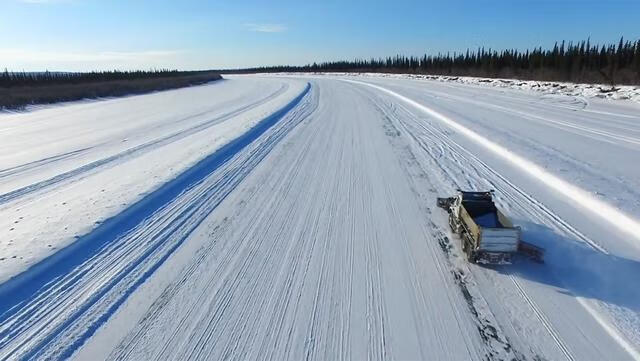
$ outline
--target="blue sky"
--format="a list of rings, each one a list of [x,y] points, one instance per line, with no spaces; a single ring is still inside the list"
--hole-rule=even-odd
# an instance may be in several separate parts
[[[520,0],[362,1],[296,1],[112,0],[0,0],[0,67],[12,70],[58,70],[81,71],[96,69],[130,69],[160,67],[187,69],[223,68],[281,64],[302,64],[317,61],[385,56],[399,53],[409,55],[463,50],[480,46],[496,48],[530,48],[536,46],[551,47],[555,40],[581,40],[589,37],[595,42],[617,42],[620,36],[634,40],[640,38],[640,0]]]

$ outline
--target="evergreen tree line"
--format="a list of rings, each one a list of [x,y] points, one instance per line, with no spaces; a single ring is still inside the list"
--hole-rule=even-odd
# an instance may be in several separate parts
[[[514,49],[498,51],[482,47],[472,51],[468,49],[462,53],[427,55],[420,57],[398,55],[394,57],[365,59],[357,59],[350,61],[335,61],[309,64],[302,66],[283,66],[263,67],[240,70],[244,72],[377,72],[430,74],[437,75],[512,78],[532,80],[620,84],[640,84],[640,41],[626,41],[622,37],[617,44],[594,45],[588,40],[575,43],[563,41],[555,44],[552,49],[536,48],[524,51]]]
[[[163,69],[159,70],[141,71],[112,71],[74,72],[10,72],[6,69],[0,75],[0,87],[41,86],[67,84],[75,84],[92,83],[106,81],[126,80],[149,79],[178,77],[201,74],[207,72],[199,71],[183,71]]]

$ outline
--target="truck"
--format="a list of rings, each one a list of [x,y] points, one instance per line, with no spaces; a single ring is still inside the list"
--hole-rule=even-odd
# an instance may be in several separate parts
[[[458,234],[460,238],[463,252],[469,262],[495,265],[512,264],[512,254],[520,253],[537,262],[542,262],[544,249],[522,240],[520,227],[514,226],[510,219],[503,214],[496,206],[493,200],[493,191],[466,191],[458,190],[457,194],[452,197],[437,199],[437,205],[449,213],[449,225],[453,233]]]

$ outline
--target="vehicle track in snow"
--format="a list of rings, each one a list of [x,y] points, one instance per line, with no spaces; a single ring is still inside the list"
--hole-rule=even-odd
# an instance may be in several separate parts
[[[90,337],[141,284],[165,262],[200,223],[274,147],[292,129],[312,110],[313,103],[308,100],[309,84],[305,91],[284,108],[271,115],[242,136],[223,147],[180,176],[146,197],[132,207],[37,266],[0,286],[0,359],[58,359],[68,357]]]
[[[225,201],[181,250],[173,259],[181,271],[167,282],[160,276],[150,278],[143,291],[136,294],[76,356],[80,359],[105,351],[109,359],[322,359],[502,359],[491,355],[509,355],[508,351],[485,344],[436,240],[430,238],[428,223],[422,218],[392,149],[386,140],[380,118],[349,85],[331,81],[318,81],[318,109],[280,144]],[[138,308],[142,313],[129,322],[133,306],[150,298],[153,306]],[[132,331],[113,339],[108,336],[115,330],[122,330],[126,324]]]
[[[389,133],[396,136],[403,135],[413,143],[408,149],[408,158],[417,159],[415,166],[419,166],[420,179],[428,179],[427,185],[423,184],[415,188],[438,189],[438,190],[459,188],[466,189],[495,189],[500,203],[511,212],[524,215],[533,223],[544,224],[583,242],[597,252],[607,253],[606,248],[584,235],[531,196],[510,182],[503,176],[453,140],[448,135],[449,130],[422,117],[416,116],[415,112],[396,102],[391,102],[383,97],[376,96],[377,100],[373,101],[390,122]],[[520,282],[517,275],[506,273],[508,281],[512,286],[513,290],[532,311],[532,315],[538,319],[542,328],[546,331],[561,353],[550,358],[564,357],[569,360],[579,359],[585,356],[577,357],[558,331]],[[480,267],[472,267],[468,271],[477,276],[475,282],[480,282],[481,288],[490,289],[492,283],[498,281],[491,272]],[[585,300],[580,300],[576,307],[590,307]],[[429,195],[430,202],[435,205],[435,195]],[[439,169],[439,175],[434,174],[434,169]],[[533,351],[532,357],[538,356],[537,351]],[[587,313],[595,312],[591,306]],[[516,351],[527,352],[522,349]],[[513,334],[509,338],[514,339]],[[535,333],[534,329],[529,331]]]
[[[536,101],[520,96],[512,96],[501,94],[495,90],[489,90],[490,96],[485,98],[477,96],[477,88],[466,89],[463,87],[441,84],[442,87],[451,89],[464,94],[463,96],[450,92],[428,88],[419,88],[423,93],[436,98],[461,104],[469,104],[476,108],[483,108],[557,126],[560,129],[607,142],[618,141],[626,142],[637,145],[640,140],[640,128],[637,121],[628,120],[629,118],[640,119],[638,116],[611,113],[588,109],[589,102],[585,98],[566,96],[542,96]],[[606,124],[602,123],[600,118],[591,116],[594,114],[602,114],[611,115]],[[579,107],[562,106],[570,99],[582,103]]]
[[[549,321],[533,300],[530,298],[517,280],[513,275],[509,275],[509,277],[516,287],[521,295],[526,301],[534,312],[535,312],[536,316],[544,326],[545,328],[553,338],[556,344],[560,349],[564,355],[569,361],[573,361],[575,359],[570,350]]]
[[[438,97],[452,100],[456,102],[461,102],[471,104],[476,107],[482,107],[508,114],[515,115],[527,119],[533,120],[550,124],[558,128],[595,139],[608,142],[615,144],[622,142],[628,143],[635,146],[640,145],[640,136],[632,136],[628,135],[640,130],[636,127],[615,126],[616,132],[585,125],[578,122],[553,119],[535,114],[528,111],[515,110],[511,108],[503,106],[452,95],[431,90],[429,93],[437,94]]]
[[[386,116],[390,123],[391,127],[391,133],[397,136],[403,134],[411,138],[416,145],[424,152],[430,155],[432,159],[431,166],[440,163],[446,152],[451,151],[453,147],[448,144],[440,145],[434,144],[433,140],[439,138],[435,133],[435,131],[412,116],[407,109],[395,104],[391,104],[390,107],[379,106],[380,111]],[[457,273],[459,283],[462,288],[462,292],[465,293],[470,301],[470,307],[474,308],[473,302],[484,302],[484,300],[473,299],[473,296],[469,292],[472,282],[463,278],[468,277],[465,273],[469,274],[473,274],[472,270],[462,264],[456,267],[465,268],[466,272],[462,271]],[[484,327],[489,329],[498,327],[497,323],[493,317],[489,315],[478,315],[479,320]],[[548,323],[543,324],[563,353],[566,349],[563,342],[556,335],[556,333]],[[424,179],[429,169],[431,171],[429,177],[433,176],[433,169],[418,161],[413,165],[420,167]],[[519,288],[520,294],[532,308],[537,309],[524,290]],[[411,128],[403,120],[408,118],[415,121],[420,130]],[[438,237],[445,240],[442,246],[448,254],[450,251],[450,242],[443,236]],[[453,155],[459,159],[455,162],[459,163],[463,155],[458,152],[453,151]],[[441,169],[445,174],[445,178],[449,177],[448,171],[441,167]],[[574,360],[567,350],[565,354],[569,360]],[[437,148],[438,156],[434,157],[432,151]],[[410,158],[415,159],[415,150],[412,150]],[[430,213],[438,210],[436,209],[427,208]],[[431,189],[440,189],[435,184]],[[477,295],[481,295],[480,290],[475,290]],[[433,227],[437,230],[439,227],[432,223]],[[456,189],[463,185],[457,184]],[[500,334],[495,337],[505,337]],[[480,317],[488,317],[488,319],[483,319]],[[425,132],[429,137],[424,136]],[[398,115],[399,111],[403,115]]]
[[[187,137],[197,134],[225,121],[234,118],[240,114],[263,104],[285,92],[289,86],[285,83],[275,92],[253,102],[206,121],[202,122],[188,128],[136,146],[115,154],[89,163],[47,179],[0,195],[0,207],[12,201],[28,196],[35,196],[39,192],[44,191],[63,183],[77,182],[88,176],[107,168],[115,166],[119,163],[136,157]],[[20,172],[34,169],[41,165],[50,163],[83,152],[85,149],[33,162],[26,166],[10,169],[0,170],[0,178],[7,176],[19,176]],[[184,119],[175,120],[178,122],[197,117],[204,114],[196,114]]]
[[[252,359],[377,359],[566,360],[634,358],[609,335],[618,331],[604,327],[612,320],[596,317],[602,303],[563,285],[563,278],[553,273],[555,264],[535,265],[518,258],[515,265],[503,269],[466,264],[457,241],[447,230],[446,215],[434,206],[436,197],[452,194],[456,188],[496,189],[498,206],[523,224],[525,241],[571,243],[595,254],[609,256],[607,243],[590,237],[507,176],[502,167],[476,153],[448,127],[394,98],[362,85],[320,78],[289,104],[246,133],[44,262],[0,287],[0,360],[19,359]],[[25,171],[59,158],[55,157],[25,165]],[[23,169],[4,169],[7,174]]]

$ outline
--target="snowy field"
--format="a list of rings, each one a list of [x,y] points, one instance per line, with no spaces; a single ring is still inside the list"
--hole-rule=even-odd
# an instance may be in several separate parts
[[[634,95],[598,97],[583,92],[520,86],[500,86],[456,79],[397,76],[307,74],[239,76],[208,85],[104,101],[69,104],[0,116],[0,360],[45,359],[203,359],[269,359],[640,360],[640,181],[640,105]],[[495,189],[499,207],[523,228],[523,238],[546,249],[544,265],[518,258],[511,266],[485,267],[465,263],[457,236],[450,234],[445,213],[434,205],[437,196],[452,196],[456,189]]]

